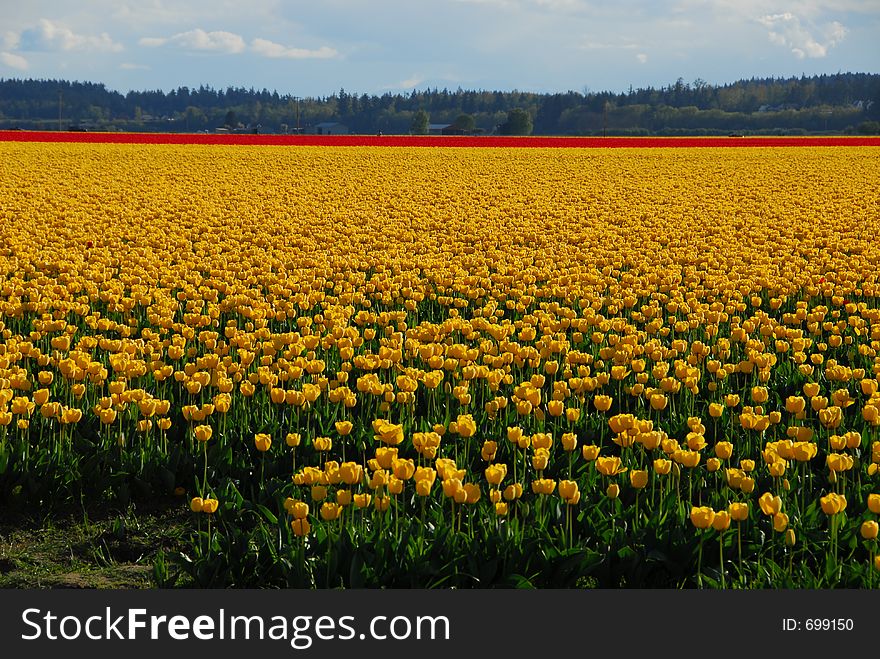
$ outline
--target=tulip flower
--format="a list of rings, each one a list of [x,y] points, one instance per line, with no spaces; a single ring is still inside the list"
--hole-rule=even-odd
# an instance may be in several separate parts
[[[255,446],[258,451],[262,453],[268,451],[271,446],[271,436],[267,434],[263,433],[255,434]]]
[[[875,540],[878,536],[878,522],[871,520],[862,523],[860,529],[860,533],[863,538],[867,540]]]
[[[781,511],[782,505],[782,499],[778,495],[774,496],[769,492],[765,492],[759,499],[759,505],[763,513],[768,516],[772,516],[777,514]]]
[[[611,457],[598,457],[595,461],[596,468],[603,476],[610,477],[626,471],[626,467],[623,467],[621,459],[615,455]]]
[[[634,470],[629,473],[631,486],[636,489],[641,489],[647,486],[648,480],[648,470]]]

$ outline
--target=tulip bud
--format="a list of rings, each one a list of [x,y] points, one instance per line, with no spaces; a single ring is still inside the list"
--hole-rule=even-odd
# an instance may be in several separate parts
[[[796,537],[795,532],[793,528],[789,528],[786,532],[785,539],[785,544],[789,547],[793,547],[796,542]]]
[[[268,451],[271,446],[271,436],[264,433],[260,433],[256,434],[254,440],[256,449],[260,452],[264,452]]]
[[[717,531],[721,532],[729,528],[731,521],[731,515],[726,511],[715,512],[715,516],[712,522],[712,527]]]
[[[343,507],[339,504],[330,502],[325,502],[320,509],[320,515],[324,521],[331,521],[337,519],[341,513]]]
[[[788,515],[784,513],[777,513],[772,518],[774,530],[781,533],[785,530],[788,525],[789,519]]]
[[[845,496],[834,493],[829,494],[820,498],[820,505],[824,513],[828,515],[833,515],[842,512],[847,507],[847,501]]]
[[[728,510],[730,516],[734,521],[741,522],[748,518],[749,511],[749,507],[748,503],[739,503],[735,502],[730,504]]]
[[[606,494],[608,498],[613,500],[618,498],[620,492],[620,488],[618,484],[613,483],[608,486],[606,490]]]
[[[308,520],[304,518],[297,518],[291,521],[291,527],[293,531],[295,536],[299,537],[303,537],[309,533],[311,528],[310,524]]]
[[[599,455],[600,451],[600,447],[593,445],[584,445],[582,448],[582,455],[585,460],[589,461],[593,461],[597,459]]]
[[[503,496],[506,501],[511,501],[517,499],[521,497],[523,491],[521,483],[516,483],[507,486],[503,492]]]
[[[692,507],[690,514],[690,518],[693,525],[699,530],[707,529],[713,524],[715,517],[715,511],[708,507]]]
[[[336,500],[339,505],[344,507],[349,506],[352,502],[352,492],[349,490],[345,490],[341,489],[336,492]]]
[[[648,480],[648,470],[632,470],[629,475],[632,487],[636,489],[641,489],[647,486]]]
[[[309,507],[307,503],[300,501],[293,501],[290,505],[285,507],[292,516],[296,519],[303,519],[307,517],[309,513]]]
[[[863,538],[867,540],[875,540],[878,536],[878,522],[871,520],[863,522],[860,529],[860,533]]]

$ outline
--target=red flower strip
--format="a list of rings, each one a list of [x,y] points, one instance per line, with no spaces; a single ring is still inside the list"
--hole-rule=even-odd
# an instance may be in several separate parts
[[[391,146],[452,147],[528,147],[561,148],[718,147],[861,146],[880,146],[880,137],[605,137],[544,137],[540,136],[518,137],[485,136],[473,137],[449,136],[291,135],[143,133],[108,133],[33,131],[0,131],[0,141],[153,144],[250,145],[310,146]]]

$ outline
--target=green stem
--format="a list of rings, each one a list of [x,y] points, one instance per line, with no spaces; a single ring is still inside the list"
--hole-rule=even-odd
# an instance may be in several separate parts
[[[701,569],[702,565],[703,545],[703,536],[701,531],[699,531],[700,535],[699,541],[698,564],[698,588],[702,588],[702,576]]]
[[[207,447],[207,442],[203,442],[204,466],[202,486],[202,497],[207,496],[207,472],[208,468]]]
[[[737,534],[738,556],[739,568],[741,579],[743,572],[742,546],[741,537],[742,539],[742,533],[741,529],[742,523],[738,521],[737,526]]]

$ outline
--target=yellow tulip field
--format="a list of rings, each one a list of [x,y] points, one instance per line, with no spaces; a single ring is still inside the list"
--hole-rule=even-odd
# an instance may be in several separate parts
[[[28,510],[70,501],[153,502],[187,511],[187,544],[182,552],[160,553],[153,570],[156,584],[222,587],[447,587],[870,588],[880,582],[880,356],[880,159],[874,146],[635,148],[398,147],[46,143],[0,142],[0,506]]]

